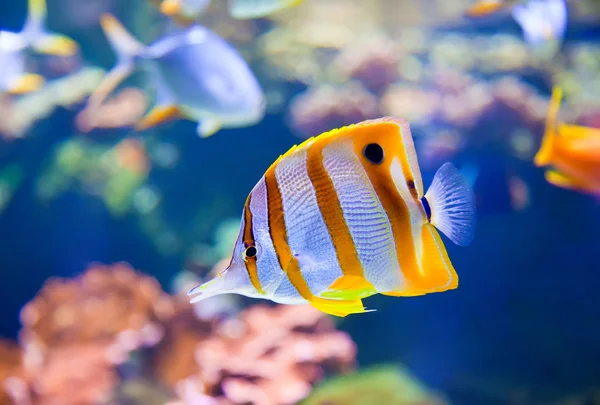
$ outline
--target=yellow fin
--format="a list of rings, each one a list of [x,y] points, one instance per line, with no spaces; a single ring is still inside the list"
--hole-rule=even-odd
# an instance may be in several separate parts
[[[137,123],[135,127],[137,131],[141,131],[150,128],[177,118],[181,117],[181,113],[177,106],[173,105],[167,106],[158,106],[153,108],[141,121]]]
[[[569,139],[584,139],[590,137],[600,137],[600,128],[594,128],[583,126],[567,124],[561,123],[558,127],[558,132],[559,136]]]
[[[482,17],[490,15],[498,11],[504,7],[502,1],[496,0],[480,0],[475,4],[467,9],[466,15],[470,17]]]
[[[600,184],[588,184],[587,182],[579,180],[560,172],[555,170],[549,170],[545,172],[545,177],[548,182],[558,187],[586,193],[595,194],[600,193]]]
[[[427,292],[417,290],[415,289],[406,289],[404,290],[387,292],[383,292],[381,293],[382,295],[398,297],[411,297],[425,295],[426,293]]]
[[[40,75],[36,74],[26,74],[21,76],[8,91],[11,94],[16,94],[14,95],[30,93],[38,90],[42,87],[45,82],[45,78]]]
[[[382,295],[407,297],[423,295],[427,293],[440,292],[457,288],[458,284],[458,277],[448,256],[442,240],[436,228],[431,224],[425,224],[422,229],[421,236],[421,269],[419,277],[408,281],[408,285],[399,290],[386,292],[381,292]]]
[[[361,299],[349,300],[341,300],[319,299],[318,297],[314,297],[314,299],[309,300],[310,304],[317,309],[328,314],[340,317],[344,317],[350,314],[359,313],[371,312],[375,310],[366,310],[363,305]]]
[[[334,281],[334,282],[326,291],[321,293],[320,296],[324,298],[334,299],[349,300],[364,298],[376,294],[377,292],[374,286],[363,277],[352,275],[343,275]]]
[[[423,226],[421,234],[422,240],[421,262],[423,271],[425,275],[423,285],[417,287],[428,292],[440,292],[458,287],[458,277],[449,258],[442,240],[436,228],[431,224],[427,224]]]
[[[551,163],[553,152],[553,145],[556,134],[557,118],[560,107],[562,96],[562,89],[558,87],[554,87],[551,97],[547,114],[545,131],[540,148],[534,158],[534,164],[539,167],[547,165]]]
[[[76,54],[79,48],[78,44],[72,39],[62,35],[47,34],[41,39],[35,42],[34,47],[36,51],[44,54],[62,56],[71,56]]]

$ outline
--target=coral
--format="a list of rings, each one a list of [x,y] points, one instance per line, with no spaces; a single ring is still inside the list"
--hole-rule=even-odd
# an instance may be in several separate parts
[[[412,124],[423,124],[428,122],[433,118],[439,107],[441,102],[440,97],[436,92],[423,90],[417,86],[397,84],[389,87],[380,100],[380,108],[383,114],[394,116],[401,116],[407,118]]]
[[[213,397],[226,404],[284,405],[296,403],[310,393],[312,384],[331,372],[346,372],[354,367],[356,347],[346,334],[334,330],[331,320],[325,315],[309,306],[278,306],[274,307],[256,305],[243,312],[238,319],[231,319],[219,324],[208,338],[200,341],[193,352],[197,370],[195,374],[178,382],[177,389],[181,397],[180,404],[192,405],[197,403],[195,398]]]
[[[379,114],[376,97],[367,90],[359,83],[352,82],[342,86],[329,86],[325,85],[315,88],[311,88],[293,99],[290,106],[290,124],[294,130],[304,137],[316,136],[323,132],[343,126],[359,122],[367,119],[376,118]]]
[[[333,63],[334,69],[345,78],[350,78],[359,80],[370,90],[374,92],[380,92],[394,82],[399,78],[398,68],[398,64],[400,60],[400,49],[397,43],[385,37],[369,38],[358,43],[350,45],[342,50]]]
[[[10,384],[10,380],[20,373],[22,351],[16,342],[5,340],[0,340],[0,405],[11,405],[13,402],[6,388]]]
[[[95,128],[117,128],[131,126],[137,123],[143,115],[146,110],[148,102],[144,93],[140,90],[133,88],[124,89],[101,105],[94,108],[86,108],[77,115],[76,120],[76,125],[79,130],[83,132],[89,132]]]
[[[441,405],[448,404],[445,400],[433,393],[411,375],[408,371],[398,367],[379,367],[345,376],[338,377],[328,381],[317,387],[313,393],[307,400],[303,401],[301,405],[368,405],[375,404],[398,405]]]
[[[129,265],[122,263],[113,266],[93,265],[82,276],[74,280],[50,279],[44,286],[38,295],[24,307],[21,313],[22,330],[20,334],[20,339],[26,348],[32,345],[53,349],[57,347],[91,343],[98,344],[105,344],[112,352],[116,361],[135,349],[156,344],[161,339],[163,331],[160,324],[173,314],[173,305],[169,296],[164,293],[156,280],[136,272]]]
[[[135,271],[128,264],[120,263],[112,266],[95,264],[74,280],[53,279],[48,281],[36,297],[22,309],[21,320],[20,346],[6,342],[0,345],[0,380],[5,388],[0,404],[35,405],[99,405],[117,403],[148,404],[229,404],[282,405],[296,403],[310,393],[313,384],[330,373],[352,371],[357,348],[346,334],[335,330],[331,318],[309,306],[254,306],[233,317],[200,318],[186,296],[170,296],[163,292],[156,280]]]

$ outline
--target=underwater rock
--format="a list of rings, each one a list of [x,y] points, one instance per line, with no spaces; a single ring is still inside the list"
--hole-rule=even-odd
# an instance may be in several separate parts
[[[449,403],[432,392],[406,370],[400,367],[391,366],[385,367],[378,367],[348,375],[334,378],[325,382],[316,388],[309,398],[302,402],[301,405],[369,405],[374,404],[397,405],[444,405]]]

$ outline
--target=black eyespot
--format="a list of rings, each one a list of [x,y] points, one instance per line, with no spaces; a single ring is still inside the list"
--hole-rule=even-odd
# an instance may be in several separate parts
[[[245,253],[246,258],[251,258],[256,256],[257,254],[257,248],[254,246],[250,246],[246,248]]]
[[[384,157],[384,152],[381,146],[375,143],[370,144],[366,145],[363,151],[363,155],[373,164],[382,164]]]
[[[415,190],[415,184],[413,180],[411,179],[407,181],[407,185],[410,191]]]

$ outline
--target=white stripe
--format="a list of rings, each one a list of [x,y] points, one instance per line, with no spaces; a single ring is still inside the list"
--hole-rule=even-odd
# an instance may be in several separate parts
[[[281,192],[285,223],[287,228],[288,242],[292,252],[298,260],[302,274],[312,293],[316,296],[326,289],[338,278],[343,275],[338,262],[335,248],[317,203],[316,194],[308,175],[307,166],[307,148],[302,148],[287,156],[280,161],[275,169],[276,177]]]
[[[267,296],[271,296],[286,276],[279,264],[277,256],[270,236],[269,225],[267,194],[266,184],[263,177],[256,185],[251,193],[250,206],[250,211],[252,215],[252,228],[255,241],[259,252],[257,258],[257,272],[261,285]]]
[[[390,166],[392,180],[401,197],[405,202],[409,212],[411,232],[413,236],[413,240],[416,252],[417,263],[421,274],[424,271],[422,263],[422,252],[421,229],[427,220],[420,208],[420,203],[414,200],[406,182],[406,177],[402,170],[402,166],[398,157],[395,156]]]
[[[391,224],[377,196],[363,167],[355,154],[351,143],[332,143],[324,148],[323,153],[324,159],[323,163],[332,181],[340,202],[341,208],[355,246],[365,277],[380,292],[395,291],[401,289],[405,282],[403,275],[399,266]]]

